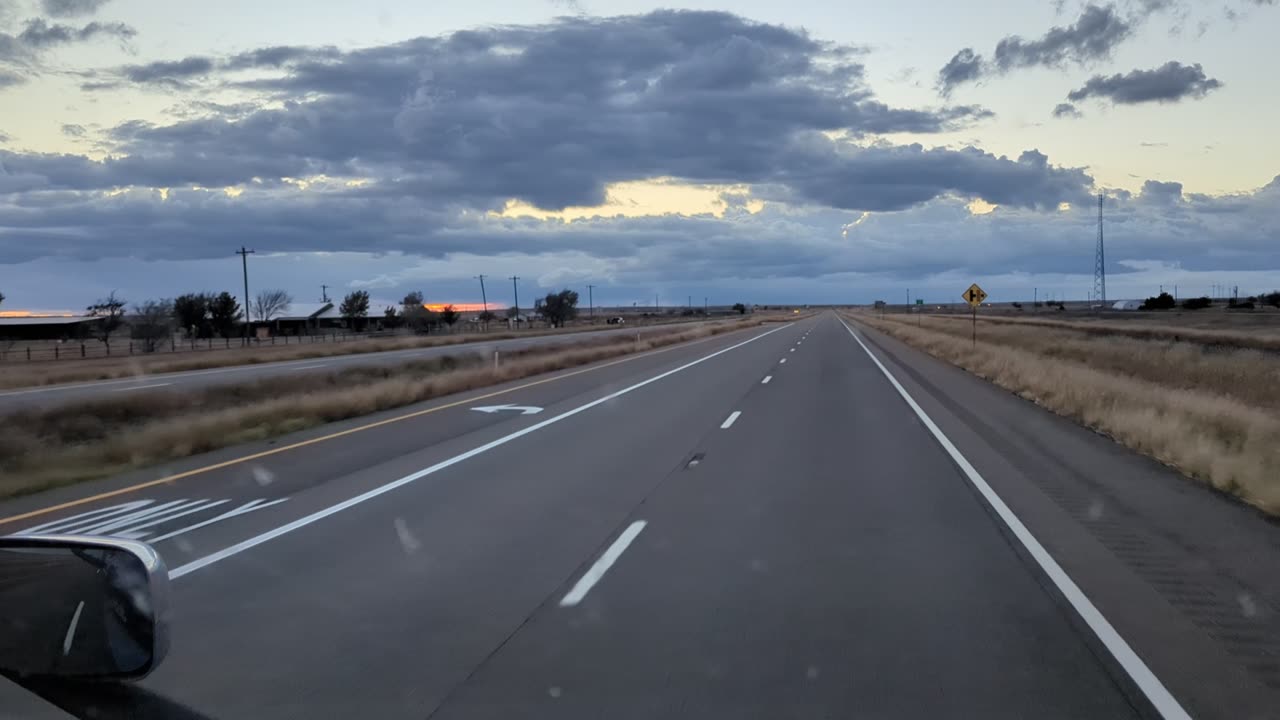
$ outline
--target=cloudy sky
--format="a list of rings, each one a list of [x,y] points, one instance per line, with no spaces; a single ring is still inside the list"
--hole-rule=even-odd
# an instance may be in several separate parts
[[[973,5],[936,0],[685,3],[662,9],[629,0],[477,0],[446,4],[398,0],[234,0],[198,5],[164,0],[0,0],[0,292],[8,297],[0,310],[75,310],[114,289],[132,301],[198,290],[240,290],[239,246],[252,247],[251,285],[285,288],[301,301],[360,288],[387,302],[419,288],[433,301],[478,301],[477,274],[489,275],[490,300],[510,302],[511,275],[520,275],[521,296],[592,283],[599,303],[684,303],[865,302],[876,298],[950,300],[975,279],[998,300],[1047,295],[1084,300],[1091,289],[1097,192],[1106,194],[1109,297],[1141,296],[1178,283],[1183,296],[1237,283],[1244,294],[1280,286],[1280,102],[1276,91],[1278,0],[1031,0]]]

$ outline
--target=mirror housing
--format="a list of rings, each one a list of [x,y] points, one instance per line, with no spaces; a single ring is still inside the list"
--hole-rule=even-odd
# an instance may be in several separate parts
[[[0,673],[27,678],[114,679],[139,679],[158,667],[168,650],[169,581],[167,567],[157,552],[145,543],[114,538],[66,535],[0,537]]]

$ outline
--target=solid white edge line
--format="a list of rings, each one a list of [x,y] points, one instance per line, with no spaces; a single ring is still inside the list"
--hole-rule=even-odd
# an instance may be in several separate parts
[[[284,535],[322,519],[413,482],[592,408],[765,337],[793,325],[788,323],[644,380],[562,413],[519,430],[400,478],[256,536],[252,537],[206,556],[170,570],[169,577],[175,579]]]
[[[169,382],[161,383],[133,386],[113,389],[108,392],[126,392],[138,390],[169,386],[174,383]]]
[[[761,384],[767,384],[771,381],[773,376],[771,375],[767,375],[769,376],[766,376],[762,379]]]
[[[606,550],[560,601],[560,607],[573,607],[580,603],[594,586],[602,579],[605,574],[616,562],[622,554],[646,526],[646,521],[638,520],[630,525]]]
[[[721,429],[729,429],[741,415],[741,411],[733,411],[728,417],[720,426]]]
[[[1056,561],[890,372],[842,318],[844,327],[871,359],[930,432],[1063,595],[1165,720],[1191,720],[1188,713]]]

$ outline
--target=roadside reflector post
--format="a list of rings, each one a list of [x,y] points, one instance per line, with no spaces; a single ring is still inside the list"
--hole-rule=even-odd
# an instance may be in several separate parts
[[[494,354],[494,369],[497,370],[499,366],[499,351],[495,349]]]

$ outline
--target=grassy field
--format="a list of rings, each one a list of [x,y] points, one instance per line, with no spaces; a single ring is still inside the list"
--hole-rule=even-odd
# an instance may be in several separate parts
[[[377,352],[444,346],[555,334],[579,333],[610,329],[617,326],[596,325],[575,327],[565,330],[543,330],[485,333],[414,335],[358,340],[352,342],[280,345],[180,353],[159,352],[154,354],[80,360],[33,362],[13,361],[0,365],[0,390],[65,383],[134,377],[163,373]],[[673,321],[672,325],[681,325],[690,321]]]
[[[110,475],[245,442],[265,439],[331,422],[400,407],[442,396],[760,325],[772,318],[760,316],[735,321],[678,327],[646,334],[638,343],[631,334],[592,338],[566,345],[510,352],[499,369],[473,354],[465,353],[383,367],[354,367],[331,373],[308,373],[305,378],[267,380],[181,392],[156,392],[57,408],[25,410],[0,417],[0,498]]]
[[[1253,344],[1259,336],[1232,331],[1126,323],[1127,332],[1118,332],[1099,321],[1090,323],[1005,319],[979,323],[977,348],[970,344],[971,323],[951,317],[907,317],[858,312],[848,316],[1060,413],[1267,511],[1280,516],[1280,352]]]

